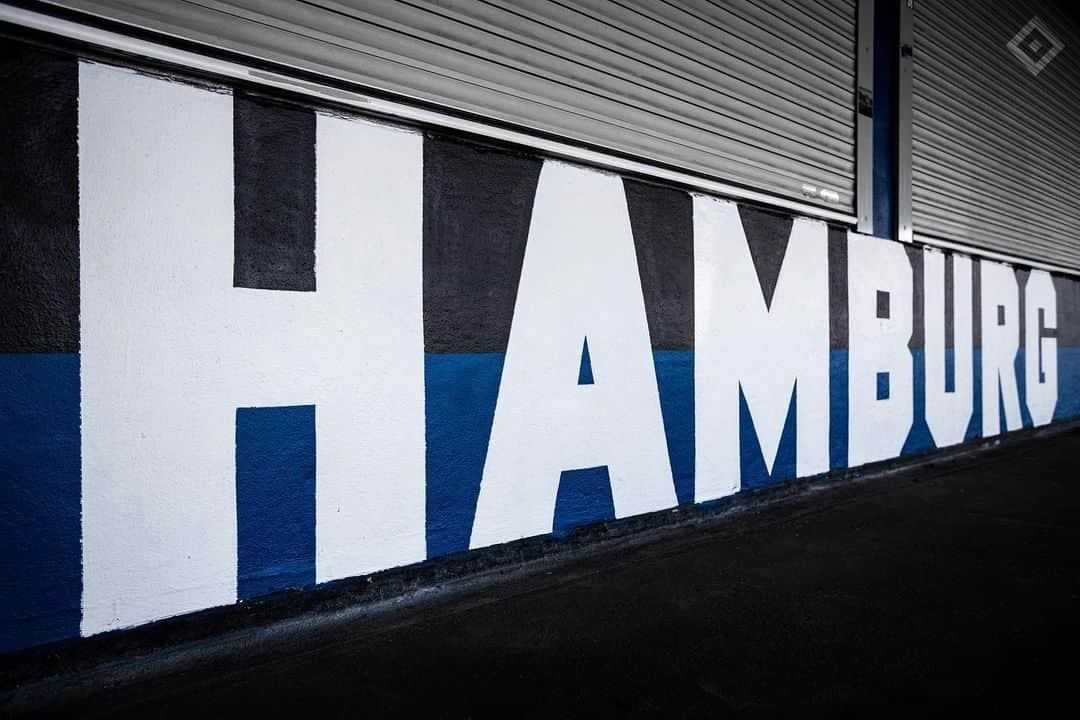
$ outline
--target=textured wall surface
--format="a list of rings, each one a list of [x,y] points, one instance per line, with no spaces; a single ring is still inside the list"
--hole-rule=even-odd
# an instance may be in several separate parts
[[[498,543],[729,495],[740,490],[908,454],[1080,415],[1080,283],[1072,279],[848,233],[847,229],[494,146],[149,75],[5,42],[0,47],[0,79],[10,110],[0,114],[0,600],[0,651],[90,634]]]

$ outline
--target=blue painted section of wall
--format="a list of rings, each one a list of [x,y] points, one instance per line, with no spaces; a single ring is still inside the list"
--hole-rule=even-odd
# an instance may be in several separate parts
[[[429,354],[425,358],[426,469],[426,527],[427,553],[429,557],[468,549],[504,361],[504,353]]]
[[[1003,434],[1008,431],[1004,402],[1004,395],[1001,389],[1000,379],[998,385],[998,406],[999,423],[998,431]]]
[[[597,522],[615,519],[615,512],[610,483],[609,469],[606,465],[598,467],[563,471],[560,478],[553,518],[553,534],[558,537],[564,536],[573,528]]]
[[[428,473],[428,547],[430,556],[467,549],[502,367],[502,354],[458,355],[427,355]],[[693,351],[653,351],[670,458],[679,502],[693,501],[694,444]],[[753,419],[740,393],[740,416],[743,487],[756,487],[795,477],[795,446],[794,397],[790,407],[773,473],[767,474]],[[841,468],[847,466],[847,350],[835,349],[830,352],[830,467]],[[913,349],[913,425],[902,451],[903,455],[935,448],[925,417],[925,358],[923,349]],[[974,409],[965,439],[981,437],[981,352],[973,352]],[[946,349],[946,364],[956,363],[953,349]],[[1023,373],[1023,360],[1019,357],[1016,371]],[[1064,361],[1058,371],[1065,375]]]
[[[0,467],[3,477],[3,555],[0,577],[4,603],[0,649],[16,649],[78,634],[81,584],[79,445],[79,360],[76,354],[0,355]],[[314,483],[315,461],[314,406],[280,408],[241,408],[237,412],[238,595],[243,598],[286,587],[314,583]],[[431,556],[467,549],[504,358],[502,353],[427,355],[425,359],[428,435],[428,548]],[[693,351],[654,351],[654,360],[670,456],[679,502],[692,502],[694,459]],[[586,523],[614,518],[607,467],[568,470],[562,474],[553,524],[559,534]],[[740,394],[741,459],[744,488],[758,487],[795,476],[795,396],[791,401],[773,473],[768,475],[748,406]],[[847,465],[847,350],[831,351],[831,466]],[[1059,398],[1054,420],[1080,417],[1080,348],[1058,348]],[[915,367],[915,423],[904,449],[905,454],[932,447],[925,424],[925,364],[922,350],[912,350]],[[974,408],[967,439],[981,436],[981,352],[974,350]],[[1024,357],[1019,353],[1015,365],[1019,386],[1024,393]],[[1025,425],[1031,425],[1026,404],[1022,403]],[[956,361],[948,349],[947,362]]]
[[[910,349],[913,363],[913,420],[912,425],[901,451],[902,455],[920,452],[936,447],[926,420],[926,406],[925,383],[926,374],[925,353],[922,348]],[[896,392],[907,391],[907,389],[896,388]]]
[[[913,425],[901,454],[906,454],[937,448],[926,420],[926,374],[925,351],[921,349],[912,349],[913,363],[914,398],[913,409]],[[973,407],[964,439],[969,440],[981,437],[981,351],[974,348],[972,358]],[[945,388],[946,392],[956,392],[956,357],[954,348],[945,348],[944,354]]]
[[[237,594],[240,600],[286,588],[312,586],[315,582],[315,482],[316,464],[315,405],[298,406],[238,408],[236,412],[236,482],[238,567]]]
[[[78,635],[81,586],[79,431],[79,360],[76,354],[0,355],[0,472],[3,478],[3,555],[0,564],[3,620],[0,626],[0,650],[10,650]],[[314,406],[279,408],[244,408],[237,410],[238,594],[243,598],[280,588],[314,583]],[[467,549],[504,358],[503,353],[426,355],[428,442],[428,534],[430,555]],[[670,456],[680,502],[693,496],[693,351],[654,351],[654,359]],[[570,469],[562,473],[553,521],[555,533],[614,517],[608,469]],[[795,401],[792,397],[773,474],[766,473],[756,431],[744,398],[740,398],[743,487],[752,488],[795,476]],[[847,464],[847,351],[831,351],[831,456],[833,468]],[[1080,347],[1058,348],[1059,398],[1054,420],[1080,417]],[[921,350],[912,350],[915,364],[915,425],[925,427],[924,358]],[[975,393],[968,440],[981,435],[981,352],[973,353]],[[932,447],[914,428],[903,452]],[[1022,353],[1015,364],[1019,386],[1024,390]],[[1024,403],[1025,424],[1031,423]]]
[[[81,472],[79,355],[72,353],[44,354],[0,354],[0,652],[78,635],[81,621]]]
[[[830,469],[846,468],[848,463],[848,351],[844,349],[831,349],[830,357]]]
[[[583,342],[582,352],[580,361],[578,381],[578,385],[589,385],[594,384],[591,362],[591,357],[588,351],[587,337]]]
[[[982,437],[982,374],[981,349],[975,348],[973,352],[973,407],[972,416],[965,434],[965,441]]]
[[[890,374],[887,372],[878,372],[876,375],[876,400],[887,400],[890,396]]]
[[[1034,425],[1026,403],[1026,369],[1024,348],[1020,347],[1014,357],[1013,368],[1015,376],[1020,409],[1022,427],[1030,428]],[[975,350],[975,393],[974,404],[978,422],[973,418],[974,430],[971,426],[965,439],[982,436],[982,379],[981,356],[980,350]],[[998,401],[997,405],[999,433],[1009,432],[1005,408],[1004,396],[999,378],[997,386]],[[1059,404],[1063,396],[1063,387],[1059,385]]]
[[[771,475],[768,471],[751,413],[743,393],[740,387],[739,398],[739,415],[741,488],[746,489],[766,486],[796,477],[796,413],[797,391],[793,388]]]
[[[1029,428],[1034,426],[1026,400],[1027,396],[1026,389],[1026,361],[1025,350],[1022,346],[1018,351],[1014,361],[1014,369],[1017,380],[1018,395],[1020,400],[1021,416],[1023,427]]]
[[[504,358],[504,353],[450,354],[427,353],[425,359],[426,462],[427,467],[426,522],[427,554],[431,557],[468,549],[498,393]],[[680,502],[693,502],[694,445],[693,351],[653,351],[654,363],[669,454],[677,496]]]
[[[944,353],[944,369],[945,373],[944,388],[946,392],[955,392],[956,373],[955,370],[955,348],[945,348]]]
[[[895,147],[898,50],[898,5],[894,2],[876,2],[874,14],[873,150],[873,219],[874,235],[885,238],[894,238],[897,221],[895,181],[897,168]]]
[[[1080,417],[1080,347],[1059,347],[1057,352],[1058,356],[1058,400],[1053,417],[1054,421]]]
[[[695,487],[695,412],[694,389],[694,351],[674,350],[654,350],[653,355],[667,444],[677,498],[680,504],[693,502]]]

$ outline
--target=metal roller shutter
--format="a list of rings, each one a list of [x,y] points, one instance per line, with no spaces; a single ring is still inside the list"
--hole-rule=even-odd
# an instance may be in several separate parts
[[[995,3],[993,9],[960,0],[919,0],[914,7],[914,62],[912,100],[912,216],[915,233],[1045,263],[1080,269],[1080,121],[1074,111],[1080,104],[1080,39],[1071,33],[1072,24],[1046,2]],[[1065,47],[1034,75],[1007,45],[1037,15]]]
[[[854,170],[855,0],[738,0],[721,4],[700,0],[565,0],[427,0],[350,2],[277,0],[193,1],[161,0],[60,0],[54,3],[163,33],[506,122],[840,211],[853,209]]]

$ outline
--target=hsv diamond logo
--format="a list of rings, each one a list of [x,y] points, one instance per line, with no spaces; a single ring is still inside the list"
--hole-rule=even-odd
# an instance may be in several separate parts
[[[1009,49],[1033,75],[1039,74],[1064,47],[1063,43],[1051,32],[1043,21],[1038,17],[1034,17],[1006,44]]]

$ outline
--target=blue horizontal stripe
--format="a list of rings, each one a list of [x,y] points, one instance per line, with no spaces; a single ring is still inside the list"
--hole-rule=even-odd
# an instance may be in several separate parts
[[[78,635],[81,619],[81,529],[80,360],[77,353],[56,354],[0,354],[0,556],[0,652]]]
[[[1053,418],[1056,421],[1080,417],[1080,347],[1058,347],[1058,400]]]

